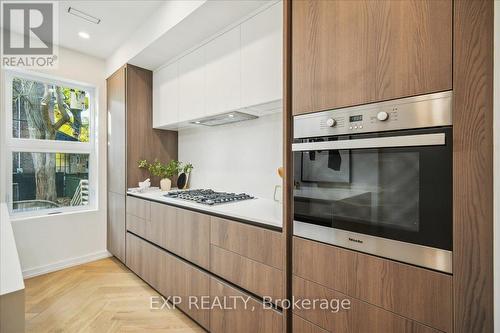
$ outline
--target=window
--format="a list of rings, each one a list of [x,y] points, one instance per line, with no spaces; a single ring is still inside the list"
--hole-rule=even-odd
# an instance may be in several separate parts
[[[25,72],[7,71],[5,76],[6,114],[7,155],[8,163],[7,187],[6,191],[11,210],[14,214],[32,215],[93,208],[95,205],[95,191],[96,177],[93,173],[96,169],[94,111],[94,91],[93,87],[53,79],[46,76],[32,75]]]

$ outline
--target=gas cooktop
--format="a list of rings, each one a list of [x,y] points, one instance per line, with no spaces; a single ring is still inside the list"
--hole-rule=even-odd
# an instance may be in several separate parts
[[[186,200],[206,205],[211,205],[220,204],[244,200],[253,199],[254,197],[249,195],[245,193],[239,193],[217,192],[213,190],[209,189],[194,189],[192,190],[172,191],[164,195],[165,197]]]

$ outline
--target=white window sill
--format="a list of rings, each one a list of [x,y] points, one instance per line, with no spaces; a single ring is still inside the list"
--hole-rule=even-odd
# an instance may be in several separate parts
[[[67,208],[62,208],[57,210],[53,210],[45,212],[41,212],[33,211],[35,212],[15,213],[10,212],[10,220],[13,222],[19,222],[51,217],[52,216],[56,217],[57,216],[65,216],[79,214],[86,214],[98,212],[99,210],[97,207],[92,206],[85,208],[73,208],[75,209]]]

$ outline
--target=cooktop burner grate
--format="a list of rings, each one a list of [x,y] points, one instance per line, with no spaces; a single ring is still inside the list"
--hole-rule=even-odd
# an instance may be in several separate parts
[[[221,204],[225,203],[246,200],[255,198],[245,193],[239,193],[217,192],[213,190],[209,189],[192,189],[194,190],[171,191],[163,196],[170,198],[173,198],[191,201],[202,204],[209,205]]]

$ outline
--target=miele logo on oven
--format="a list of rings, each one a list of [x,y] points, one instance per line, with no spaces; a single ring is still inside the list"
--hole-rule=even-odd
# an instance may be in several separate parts
[[[363,241],[359,239],[356,239],[349,237],[348,240],[354,242],[358,243],[363,244]]]

